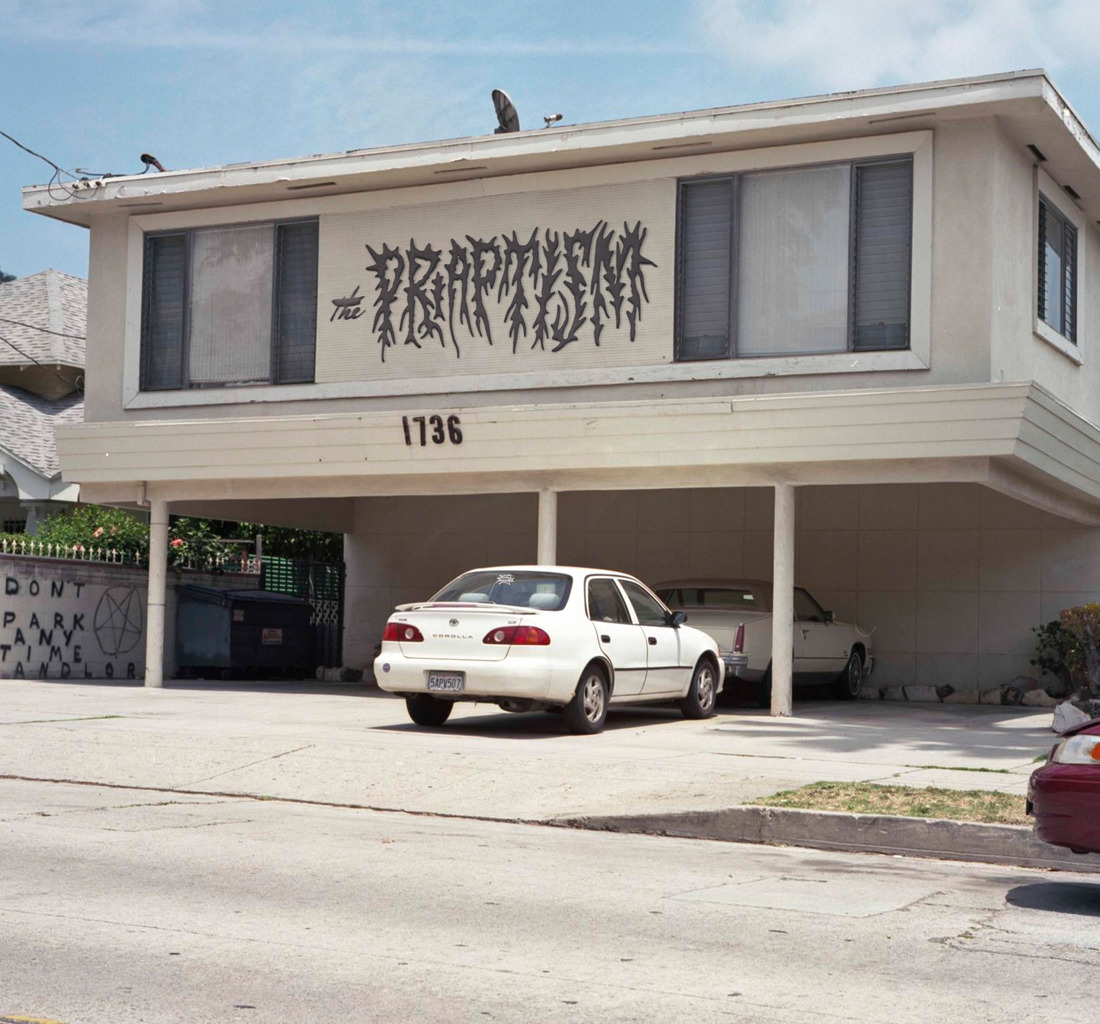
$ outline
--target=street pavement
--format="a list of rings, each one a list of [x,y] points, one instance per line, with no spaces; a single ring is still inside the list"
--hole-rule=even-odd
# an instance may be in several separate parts
[[[1001,790],[1023,796],[1034,760],[1051,747],[1050,713],[1014,708],[796,700],[795,718],[775,719],[756,709],[731,709],[705,721],[686,721],[675,708],[614,710],[604,733],[594,736],[568,736],[558,716],[542,713],[511,715],[491,705],[460,705],[442,729],[425,731],[410,724],[402,702],[375,689],[175,683],[160,691],[126,684],[0,681],[0,775],[106,783],[162,790],[244,794],[506,820],[538,820],[585,815],[634,814],[723,808],[815,781],[859,781]]]
[[[210,797],[0,779],[0,1020],[34,1018],[77,1024],[151,1024],[320,1021],[513,1022],[741,1022],[904,1024],[1085,1024],[1096,1019],[1092,978],[1100,972],[1100,884],[1090,877],[975,865],[616,834],[308,805],[280,800]],[[191,774],[215,770],[214,748],[233,746],[241,724],[228,715],[223,693],[220,715],[201,719],[213,736]],[[168,725],[178,713],[172,696],[136,721],[172,752],[192,734]],[[51,772],[66,730],[28,725]],[[70,733],[86,739],[113,726],[71,721]],[[297,742],[290,723],[271,713],[268,728]],[[519,730],[525,744],[539,747],[552,733]],[[168,753],[164,780],[180,769],[178,754]],[[364,732],[364,723],[349,711],[347,729]]]

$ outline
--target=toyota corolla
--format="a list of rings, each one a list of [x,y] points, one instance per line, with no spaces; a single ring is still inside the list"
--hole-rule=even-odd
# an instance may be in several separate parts
[[[686,718],[710,717],[723,682],[723,667],[716,643],[706,634],[685,624],[687,615],[672,611],[639,580],[623,573],[587,568],[513,566],[476,569],[459,576],[427,602],[399,606],[387,623],[374,671],[382,689],[405,697],[410,719],[422,726],[442,726],[458,701],[489,701],[508,711],[561,710],[566,727],[579,734],[601,731],[609,707],[625,704],[676,702]]]

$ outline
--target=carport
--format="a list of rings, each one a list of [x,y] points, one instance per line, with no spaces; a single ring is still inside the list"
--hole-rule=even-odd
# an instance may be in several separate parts
[[[791,609],[794,575],[839,616],[876,630],[876,684],[903,687],[944,685],[974,693],[1028,672],[1033,626],[1099,591],[1100,445],[1095,429],[1031,384],[869,390],[795,395],[460,409],[464,444],[409,449],[394,412],[235,419],[230,452],[219,421],[148,421],[138,430],[127,424],[87,424],[61,443],[68,465],[90,500],[150,503],[156,552],[162,551],[169,510],[345,530],[348,579],[345,661],[367,668],[392,605],[423,597],[464,569],[479,564],[547,562],[594,564],[635,572],[650,582],[691,572],[742,574],[775,580],[776,607]],[[159,685],[160,635],[154,627],[163,596],[163,559],[150,576],[149,685]],[[791,713],[790,654],[773,664],[773,714]],[[774,615],[774,651],[791,651],[791,615]],[[118,482],[140,465],[139,481]],[[125,448],[127,465],[108,454]],[[273,460],[272,438],[284,445]]]

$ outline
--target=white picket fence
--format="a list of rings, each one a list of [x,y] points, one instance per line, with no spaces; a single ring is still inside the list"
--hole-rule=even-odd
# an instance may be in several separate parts
[[[0,537],[0,555],[48,558],[121,565],[139,564],[133,553],[100,546],[66,545],[38,542],[32,536],[13,538]],[[203,572],[237,572],[259,576],[261,570],[260,561],[254,555],[227,552],[202,560],[169,556],[171,564],[179,568]]]

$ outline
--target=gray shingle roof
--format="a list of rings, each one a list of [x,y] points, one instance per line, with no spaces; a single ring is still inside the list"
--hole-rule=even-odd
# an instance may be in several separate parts
[[[47,364],[83,367],[85,363],[85,350],[87,282],[83,279],[50,269],[0,285],[0,336],[8,339],[34,359]],[[30,365],[30,361],[9,345],[0,340],[0,365]],[[62,337],[33,328],[39,327],[77,337]],[[9,321],[20,321],[34,326],[27,327]]]
[[[78,423],[83,421],[83,396],[78,394],[54,401],[48,401],[22,389],[0,384],[0,448],[30,466],[48,480],[60,472],[54,430],[58,423]]]

